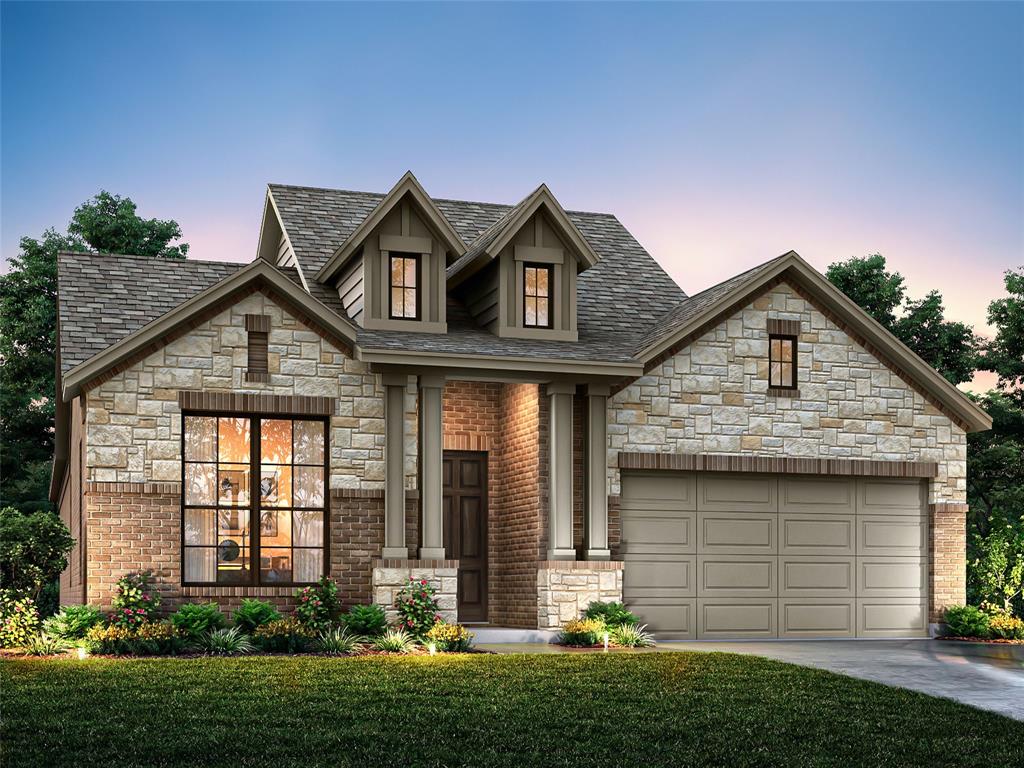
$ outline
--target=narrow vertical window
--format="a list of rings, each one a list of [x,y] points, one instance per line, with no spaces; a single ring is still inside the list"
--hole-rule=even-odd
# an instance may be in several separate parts
[[[549,265],[524,264],[524,311],[523,322],[525,327],[544,328],[552,328],[552,313],[551,298],[553,286],[553,268]]]
[[[247,358],[246,381],[269,381],[268,354],[268,341],[270,326],[270,317],[265,315],[246,315],[245,320],[247,335]]]
[[[393,319],[419,319],[418,300],[419,256],[412,254],[399,253],[390,255],[390,309],[389,316]]]
[[[773,335],[769,335],[769,387],[776,388],[793,389],[797,387],[796,368],[796,347],[797,341],[795,336]]]

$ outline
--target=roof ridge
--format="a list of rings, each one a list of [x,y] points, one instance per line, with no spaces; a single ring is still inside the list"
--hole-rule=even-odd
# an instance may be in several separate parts
[[[253,262],[242,262],[223,260],[186,258],[182,259],[172,258],[164,258],[157,256],[148,256],[137,254],[131,254],[91,251],[59,250],[57,256],[84,256],[92,258],[107,258],[128,259],[138,261],[147,261],[156,260],[169,263],[185,263],[207,265],[230,265],[245,266]]]

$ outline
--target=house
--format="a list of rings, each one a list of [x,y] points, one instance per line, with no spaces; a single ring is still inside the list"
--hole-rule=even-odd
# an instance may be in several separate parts
[[[287,606],[297,586],[327,575],[336,580],[347,603],[376,601],[386,606],[410,575],[432,580],[447,619],[505,627],[551,630],[596,600],[620,599],[663,636],[698,638],[924,635],[946,605],[964,602],[966,433],[990,427],[988,416],[790,251],[693,296],[686,296],[613,215],[566,211],[543,184],[515,206],[435,199],[408,173],[386,195],[271,184],[267,192],[257,257],[250,265],[75,253],[60,255],[57,450],[51,494],[78,543],[61,581],[62,601],[109,605],[115,580],[126,571],[155,570],[168,608],[183,601],[214,600],[229,609],[252,595]]]

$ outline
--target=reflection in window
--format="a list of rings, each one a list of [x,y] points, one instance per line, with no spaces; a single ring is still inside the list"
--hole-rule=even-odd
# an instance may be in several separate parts
[[[551,290],[553,286],[553,270],[551,266],[527,264],[524,267],[524,327],[552,328],[551,303]]]
[[[186,415],[184,419],[184,479],[183,509],[185,582],[231,584],[303,583],[316,581],[324,572],[325,520],[325,425],[323,421]]]
[[[769,335],[769,386],[775,388],[793,388],[797,387],[796,374],[796,337],[791,336]]]
[[[391,254],[390,259],[390,318],[395,319],[418,319],[418,256],[411,254]]]

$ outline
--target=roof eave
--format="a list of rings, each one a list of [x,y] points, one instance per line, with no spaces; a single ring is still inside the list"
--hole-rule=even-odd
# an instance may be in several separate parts
[[[570,374],[600,376],[635,377],[643,374],[642,363],[592,360],[573,360],[549,358],[470,354],[439,352],[413,351],[366,347],[356,347],[356,359],[369,363],[475,369],[486,368],[498,371],[524,371],[551,374]]]

